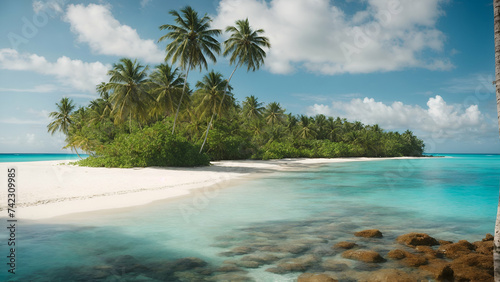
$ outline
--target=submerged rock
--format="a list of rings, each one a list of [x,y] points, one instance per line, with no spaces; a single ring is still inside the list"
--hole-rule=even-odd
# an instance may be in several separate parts
[[[280,258],[272,254],[251,254],[253,255],[248,255],[241,258],[240,260],[245,261],[254,261],[258,262],[262,264],[269,264],[279,259]]]
[[[194,257],[186,257],[188,258],[184,258],[178,259],[173,262],[172,269],[174,271],[183,271],[195,268],[208,266],[207,265],[209,264],[207,262],[201,259]]]
[[[386,260],[377,252],[369,250],[348,250],[343,253],[342,252],[342,257],[349,259],[372,263],[383,262]]]
[[[339,281],[326,274],[319,274],[307,273],[303,273],[297,278],[297,282],[335,282]]]
[[[454,272],[450,265],[450,263],[446,261],[439,259],[435,259],[433,260],[429,260],[427,265],[420,266],[419,269],[425,272],[430,274],[432,278],[438,281],[454,281]]]
[[[487,233],[484,239],[481,240],[484,241],[492,241],[494,240],[494,236],[492,235],[493,234]]]
[[[300,254],[310,249],[310,246],[305,245],[301,244],[287,244],[278,247],[279,252],[286,252],[294,254]]]
[[[475,251],[478,253],[488,255],[493,255],[494,243],[492,240],[484,240],[483,238],[483,241],[478,241],[473,243],[473,244],[475,247]]]
[[[391,259],[400,260],[406,257],[409,253],[409,252],[402,250],[398,249],[390,251],[387,255],[387,257]]]
[[[241,268],[236,266],[237,265],[223,265],[221,266],[214,271],[219,272],[241,272],[246,273],[249,272]]]
[[[349,269],[348,265],[344,263],[342,263],[334,259],[326,259],[321,263],[321,267],[325,270],[330,271],[337,271],[335,272],[345,271]]]
[[[412,267],[416,267],[427,264],[427,260],[425,257],[410,253],[410,252],[398,249],[389,252],[387,256],[388,257],[392,259],[400,260],[400,263],[407,266]]]
[[[339,242],[332,247],[334,249],[351,249],[359,245],[355,244],[357,243],[352,242],[342,241],[343,242]]]
[[[415,249],[417,252],[424,253],[426,258],[431,259],[438,258],[436,257],[441,257],[440,253],[433,249],[429,246],[417,246]]]
[[[420,275],[416,274],[411,274],[401,270],[397,269],[381,269],[367,274],[364,279],[360,279],[360,281],[379,282],[386,282],[390,281],[399,282],[411,282],[426,281]]]
[[[454,272],[456,281],[493,281],[494,270],[493,263],[493,257],[488,255],[478,254],[467,254],[456,259],[452,261],[451,266]]]
[[[365,230],[357,232],[354,233],[354,235],[358,237],[371,238],[382,238],[383,236],[383,234],[377,229],[368,229],[370,230]]]
[[[320,257],[314,255],[308,254],[309,255],[304,255],[296,258],[290,259],[285,259],[279,262],[277,266],[277,267],[286,271],[289,272],[305,271],[306,270],[313,265],[318,263],[321,259]]]
[[[247,282],[254,281],[254,280],[247,276],[243,274],[239,273],[223,273],[225,274],[221,274],[215,275],[213,276],[206,280],[212,281],[221,282]]]
[[[447,258],[451,259],[455,259],[461,256],[466,255],[471,253],[475,250],[475,246],[469,242],[465,240],[460,240],[459,242],[445,245],[439,247],[438,252],[444,254]]]
[[[236,261],[236,263],[235,264],[240,267],[249,268],[257,268],[264,264],[264,263],[259,262],[255,261],[245,261],[239,260],[241,261]]]
[[[276,267],[272,267],[265,270],[265,271],[277,274],[284,274],[290,272],[282,268]]]
[[[438,240],[439,245],[443,246],[444,245],[451,244],[454,242],[452,241],[442,240]]]
[[[405,244],[408,246],[412,247],[424,245],[425,246],[432,246],[437,245],[439,244],[437,240],[427,234],[423,233],[416,233],[412,232],[412,233],[405,234],[400,236],[396,239],[398,243]]]

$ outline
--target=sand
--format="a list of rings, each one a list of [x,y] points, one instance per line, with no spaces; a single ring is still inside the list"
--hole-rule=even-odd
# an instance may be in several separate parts
[[[247,160],[241,161],[226,161],[214,162],[208,167],[186,168],[163,168],[157,167],[124,169],[114,168],[94,168],[69,165],[69,161],[49,161],[6,163],[0,163],[2,174],[0,178],[4,186],[0,191],[0,207],[1,217],[7,216],[7,168],[14,167],[17,172],[16,202],[15,213],[17,219],[41,220],[69,214],[102,210],[130,207],[147,204],[154,201],[190,195],[194,190],[205,189],[206,194],[228,185],[233,181],[258,177],[266,173],[270,173],[289,170],[299,170],[329,163],[379,160],[383,159],[358,158],[336,159],[287,159],[264,161]]]

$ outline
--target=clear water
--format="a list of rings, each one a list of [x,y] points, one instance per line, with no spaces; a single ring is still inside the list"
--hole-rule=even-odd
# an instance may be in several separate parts
[[[77,154],[30,154],[14,153],[12,154],[0,154],[0,163],[9,162],[23,162],[42,161],[65,160],[78,160],[79,158]],[[89,156],[85,154],[80,154],[81,158],[85,158]]]
[[[39,222],[18,222],[16,275],[9,275],[3,266],[0,281],[152,281],[214,281],[238,277],[258,281],[293,281],[303,271],[279,274],[264,271],[279,264],[278,258],[257,268],[239,267],[246,271],[226,274],[215,269],[223,265],[241,262],[242,255],[227,256],[230,249],[243,246],[252,248],[254,255],[271,254],[279,258],[293,259],[298,256],[312,255],[320,259],[306,271],[323,271],[319,265],[327,259],[334,259],[361,273],[366,272],[366,264],[342,259],[339,254],[332,251],[331,246],[340,241],[351,240],[377,250],[383,255],[397,247],[393,241],[397,236],[414,231],[425,232],[438,239],[477,241],[493,231],[500,186],[500,155],[454,155],[449,157],[408,160],[387,160],[331,164],[302,171],[269,174],[262,178],[245,182],[229,188],[217,187],[198,192],[192,197],[157,202],[141,207],[76,215]],[[373,228],[380,229],[385,237],[376,241],[362,240],[353,236],[353,232]],[[179,258],[194,257],[207,261],[208,265],[203,267],[179,267]],[[272,250],[277,247],[306,246],[304,250],[294,252]],[[0,258],[9,254],[3,242]],[[0,241],[7,242],[7,235],[1,231]],[[380,267],[394,267],[389,261]]]

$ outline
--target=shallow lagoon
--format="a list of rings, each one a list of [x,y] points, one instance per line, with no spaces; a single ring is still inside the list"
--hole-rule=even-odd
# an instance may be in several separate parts
[[[500,180],[500,156],[472,155],[454,155],[453,157],[340,163],[317,167],[304,171],[269,174],[261,178],[241,183],[231,188],[213,187],[192,197],[154,203],[147,206],[113,211],[90,213],[33,223],[20,222],[17,232],[18,244],[17,275],[6,275],[6,271],[0,274],[0,280],[23,281],[89,281],[191,281],[245,278],[257,281],[292,281],[304,271],[322,271],[326,260],[335,260],[338,264],[339,277],[356,279],[355,272],[362,273],[378,267],[389,267],[391,262],[375,266],[343,259],[330,247],[338,241],[354,241],[377,250],[383,255],[396,246],[394,240],[397,236],[413,231],[425,232],[438,239],[476,241],[493,232]],[[265,271],[280,262],[298,258],[311,258],[303,271],[278,274]],[[372,228],[380,229],[385,236],[377,241],[355,238],[352,232]],[[2,233],[0,240],[6,241],[6,236]],[[194,259],[179,260],[188,256]],[[1,253],[8,253],[4,246]]]

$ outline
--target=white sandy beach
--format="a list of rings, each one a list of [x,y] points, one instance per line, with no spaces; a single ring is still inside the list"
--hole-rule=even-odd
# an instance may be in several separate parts
[[[1,183],[7,183],[7,168],[16,167],[17,174],[16,218],[35,220],[48,218],[75,213],[129,207],[147,204],[155,201],[188,195],[193,191],[204,188],[206,193],[210,193],[229,184],[233,180],[239,180],[251,177],[257,177],[263,173],[302,169],[329,163],[342,162],[383,160],[379,158],[374,159],[364,158],[349,158],[347,159],[288,159],[265,161],[227,161],[213,162],[210,167],[187,168],[160,168],[156,167],[123,169],[115,168],[98,168],[82,167],[66,164],[70,161],[50,161],[7,163],[0,163],[3,172]],[[0,191],[0,199],[4,199],[0,204],[2,217],[7,215],[7,186]]]

